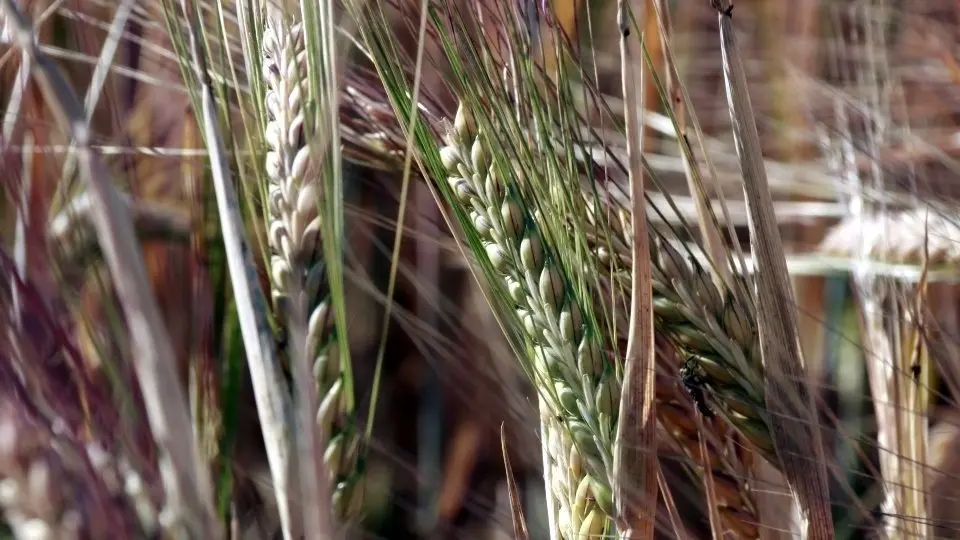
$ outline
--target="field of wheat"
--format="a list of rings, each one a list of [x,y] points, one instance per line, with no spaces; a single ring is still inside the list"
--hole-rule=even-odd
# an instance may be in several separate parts
[[[960,5],[942,0],[165,0],[0,0],[0,539],[404,539],[551,540],[960,538],[960,189],[949,179],[960,172]]]

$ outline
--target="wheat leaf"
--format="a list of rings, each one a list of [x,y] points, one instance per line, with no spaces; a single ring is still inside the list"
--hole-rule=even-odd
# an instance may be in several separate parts
[[[301,522],[296,514],[293,495],[297,492],[293,435],[290,429],[293,412],[289,389],[283,377],[274,344],[274,338],[266,317],[266,301],[257,276],[257,272],[247,238],[220,131],[220,121],[206,60],[206,56],[199,38],[199,23],[197,13],[183,0],[182,6],[186,17],[190,59],[200,90],[200,110],[205,143],[209,151],[218,210],[232,287],[236,300],[244,344],[273,482],[285,538],[294,538],[293,525]]]
[[[657,492],[655,370],[652,291],[652,273],[644,191],[644,173],[641,160],[642,150],[642,120],[638,118],[644,107],[643,65],[639,65],[639,76],[634,76],[633,56],[643,35],[633,40],[628,39],[632,23],[625,0],[618,0],[621,58],[628,156],[633,246],[631,255],[632,263],[631,299],[627,348],[624,363],[624,376],[614,450],[614,491],[620,538],[651,540],[654,533],[654,513],[648,509],[655,507]],[[641,1],[635,4],[639,6],[636,28],[644,28],[646,15],[645,3]]]

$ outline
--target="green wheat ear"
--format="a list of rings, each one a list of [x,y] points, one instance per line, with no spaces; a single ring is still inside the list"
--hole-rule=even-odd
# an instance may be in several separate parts
[[[502,280],[498,285],[506,290],[528,340],[533,366],[533,375],[540,394],[541,423],[545,449],[544,462],[551,517],[552,538],[570,539],[608,534],[613,532],[610,474],[620,383],[605,361],[597,332],[584,317],[581,304],[513,184],[504,180],[492,160],[485,134],[477,128],[465,106],[461,104],[441,155],[455,199],[451,203],[460,205],[469,219],[497,276]]]

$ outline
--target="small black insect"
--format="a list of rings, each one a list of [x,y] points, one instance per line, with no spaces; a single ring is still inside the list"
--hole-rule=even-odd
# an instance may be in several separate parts
[[[711,6],[720,13],[732,19],[734,5],[731,3],[727,8],[721,8],[720,0],[711,0]]]
[[[913,378],[915,382],[919,382],[920,377],[921,373],[921,367],[919,363],[913,363],[910,368]]]
[[[700,370],[700,366],[694,357],[689,357],[679,371],[681,382],[693,401],[698,410],[704,417],[709,419],[714,417],[714,413],[707,402],[703,386],[706,382]]]

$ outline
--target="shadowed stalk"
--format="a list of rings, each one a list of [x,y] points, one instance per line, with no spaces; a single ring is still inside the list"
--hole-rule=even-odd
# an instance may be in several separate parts
[[[274,338],[266,317],[266,303],[249,246],[220,130],[221,126],[204,48],[199,35],[199,24],[196,11],[184,0],[182,5],[189,45],[184,57],[180,58],[184,73],[191,74],[198,89],[199,102],[194,107],[199,111],[205,144],[210,154],[218,212],[233,292],[236,300],[246,356],[250,372],[284,536],[288,540],[296,537],[294,532],[301,522],[294,496],[297,492],[296,469],[291,421],[293,413],[288,386],[283,377],[274,344]],[[180,37],[182,29],[171,29],[171,33]]]

